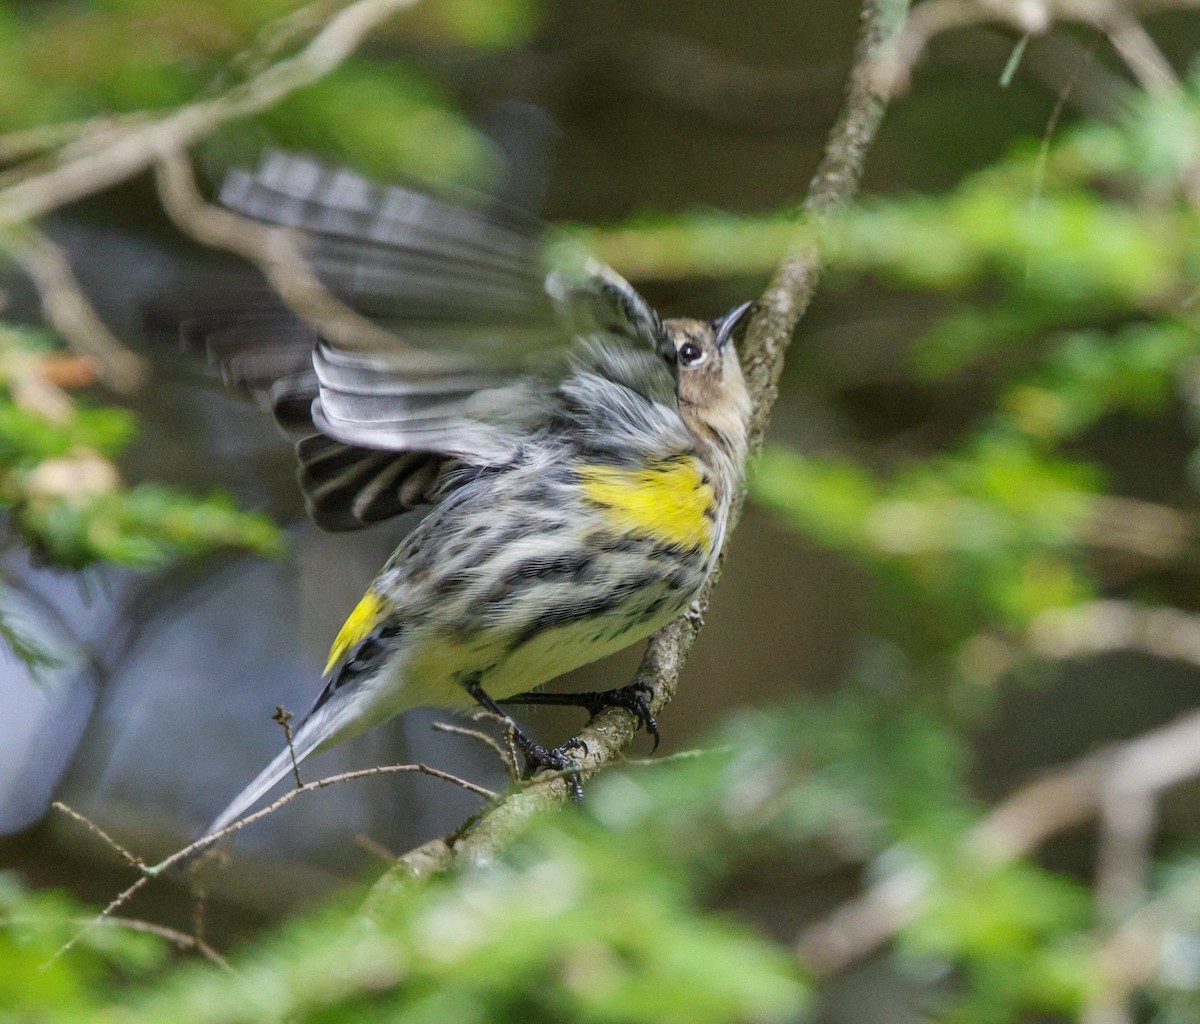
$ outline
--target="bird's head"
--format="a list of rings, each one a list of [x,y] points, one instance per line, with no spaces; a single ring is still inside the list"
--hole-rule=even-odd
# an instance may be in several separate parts
[[[698,440],[716,445],[739,464],[744,457],[750,405],[736,349],[732,339],[734,332],[753,304],[746,303],[714,320],[675,319],[664,321],[663,327],[673,348],[677,393],[681,415]]]

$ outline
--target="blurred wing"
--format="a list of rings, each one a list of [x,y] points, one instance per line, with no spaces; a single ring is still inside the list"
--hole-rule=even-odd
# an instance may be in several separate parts
[[[265,156],[257,171],[232,170],[221,187],[220,203],[255,219],[300,229],[307,237],[306,256],[325,284],[360,312],[379,319],[384,326],[483,324],[492,328],[522,326],[553,327],[553,318],[543,290],[542,224],[522,212],[485,205],[459,205],[410,188],[380,185],[344,168],[330,168],[308,157],[275,152]]]
[[[599,263],[545,278],[541,225],[523,214],[479,206],[462,206],[405,188],[375,184],[347,170],[327,168],[309,158],[269,154],[256,173],[233,172],[221,190],[221,201],[240,213],[301,231],[313,270],[335,294],[400,337],[404,346],[335,345],[290,314],[275,312],[235,316],[191,328],[221,365],[226,382],[250,392],[273,411],[282,426],[299,437],[300,480],[314,520],[328,529],[353,529],[389,517],[430,499],[447,463],[500,467],[514,459],[529,436],[549,423],[564,397],[559,385],[579,372],[581,365],[604,371],[590,352],[632,347],[647,357],[633,380],[644,390],[673,392],[668,364],[653,353],[667,344],[658,317],[627,283]]]

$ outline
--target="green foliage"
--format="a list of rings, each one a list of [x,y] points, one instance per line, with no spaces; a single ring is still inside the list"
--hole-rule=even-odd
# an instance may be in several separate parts
[[[38,496],[17,505],[17,520],[21,530],[58,564],[79,568],[101,560],[142,568],[155,567],[178,557],[202,553],[220,547],[236,547],[273,557],[282,553],[282,534],[267,516],[238,510],[231,497],[216,492],[200,499],[156,485],[144,484],[85,496]]]
[[[966,450],[921,461],[883,482],[852,461],[804,456],[774,448],[764,453],[753,479],[752,492],[757,501],[780,512],[789,522],[826,543],[843,548],[908,592],[896,602],[898,616],[908,611],[920,616],[925,638],[940,646],[963,640],[987,624],[1002,621],[1018,627],[1040,612],[1077,601],[1093,593],[1084,567],[1084,535],[1095,492],[1095,473],[1088,467],[1042,456],[1028,438],[1015,433],[995,431],[981,436]]]
[[[293,924],[263,946],[238,959],[234,979],[211,970],[189,972],[160,994],[130,1002],[127,1019],[153,1021],[362,1020],[417,1021],[720,1021],[789,1019],[799,1007],[803,991],[783,955],[743,930],[696,914],[680,891],[644,862],[630,860],[598,831],[551,828],[534,833],[500,864],[403,890],[399,897],[375,902],[370,924],[344,910]]]
[[[934,712],[861,688],[830,699],[744,715],[711,737],[711,750],[613,771],[592,782],[582,812],[538,819],[491,865],[374,891],[364,913],[356,899],[288,924],[232,957],[233,974],[201,961],[113,992],[113,963],[94,970],[99,927],[86,932],[84,948],[55,961],[71,998],[17,981],[8,1005],[48,1022],[262,1021],[481,1021],[714,1022],[796,1020],[806,1018],[810,991],[787,948],[767,941],[727,916],[697,907],[697,896],[760,878],[785,879],[800,887],[815,844],[832,853],[905,864],[932,881],[933,900],[901,936],[901,964],[910,971],[959,970],[965,982],[945,1003],[944,1019],[1001,1021],[1000,1010],[1076,1012],[1089,986],[1093,952],[1087,899],[1078,884],[1022,865],[998,870],[970,855],[967,837],[978,815],[966,792],[962,746]],[[46,957],[76,929],[48,927],[35,956]]]
[[[1089,891],[1082,885],[1021,863],[995,871],[981,871],[976,864],[949,864],[940,872],[918,919],[903,932],[899,950],[910,968],[927,974],[957,966],[967,975],[963,998],[946,1013],[946,1021],[998,1024],[1012,1020],[1014,1009],[1075,1017],[1091,988],[1095,966],[1090,936]]]
[[[107,457],[117,456],[134,436],[135,427],[132,415],[125,410],[114,408],[76,409],[63,421],[53,421],[35,409],[24,408],[9,400],[0,406],[0,464],[12,470],[30,469],[48,459],[65,456],[80,448],[87,448]]]
[[[746,219],[710,213],[675,219],[645,218],[611,230],[575,229],[571,239],[593,247],[633,275],[662,278],[768,273],[789,248],[819,239],[834,287],[848,287],[866,273],[893,289],[934,293],[940,315],[911,348],[910,378],[919,388],[970,388],[983,410],[936,448],[911,450],[907,457],[869,452],[861,438],[848,438],[844,449],[809,455],[769,446],[752,475],[751,496],[794,528],[854,559],[875,577],[873,630],[887,639],[888,663],[871,672],[879,692],[849,693],[846,704],[878,702],[874,714],[924,751],[955,751],[963,725],[953,710],[983,705],[969,667],[976,642],[999,632],[1015,645],[1039,614],[1103,595],[1109,583],[1097,551],[1114,551],[1149,570],[1137,576],[1141,601],[1167,603],[1178,597],[1151,574],[1164,566],[1135,545],[1121,549],[1122,514],[1146,498],[1123,493],[1096,451],[1097,431],[1115,416],[1155,418],[1196,433],[1200,227],[1195,184],[1200,174],[1200,80],[1181,92],[1138,98],[1115,123],[1084,122],[964,180],[947,195],[868,199],[853,210],[805,230],[792,211]],[[850,850],[889,873],[905,867],[928,885],[922,912],[901,934],[898,960],[932,991],[946,994],[931,1018],[955,1023],[1077,1018],[1111,964],[1098,960],[1087,888],[1026,863],[995,870],[964,856],[966,801],[957,771],[930,774],[944,784],[905,789],[914,767],[901,756],[908,741],[831,719],[826,708],[801,741],[821,758],[844,736],[846,754],[794,782],[795,806],[810,838]],[[1162,968],[1175,982],[1150,981],[1147,998],[1159,1021],[1188,1022],[1197,1016],[1195,889],[1184,884],[1157,892],[1147,921],[1170,920],[1168,949],[1190,950],[1187,967]],[[1146,503],[1147,516],[1181,522],[1195,499],[1197,454],[1166,495],[1185,508]],[[924,708],[925,733],[904,718],[913,703]]]
[[[880,474],[847,457],[805,457],[778,450],[768,451],[753,482],[753,495],[802,530],[853,555],[903,593],[888,608],[919,615],[927,648],[951,650],[976,631],[1000,624],[1019,629],[1042,611],[1095,596],[1098,588],[1090,562],[1092,518],[1106,492],[1104,467],[1082,461],[1074,444],[1106,417],[1119,412],[1142,416],[1167,415],[1181,392],[1187,395],[1200,342],[1191,301],[1200,255],[1200,226],[1188,193],[1200,97],[1194,91],[1159,102],[1145,99],[1116,125],[1083,124],[1046,150],[1027,150],[966,180],[948,196],[872,200],[822,229],[828,258],[837,270],[875,273],[901,286],[950,293],[956,301],[913,348],[913,378],[938,383],[985,359],[994,372],[995,408],[951,449]]]
[[[317,151],[337,161],[352,164],[383,179],[394,178],[399,170],[430,182],[456,177],[481,183],[500,169],[489,142],[452,110],[447,97],[419,75],[400,64],[385,70],[363,64],[352,64],[314,88],[296,92],[264,115],[264,124],[295,149]],[[347,116],[348,111],[372,111],[372,116]]]
[[[1098,951],[1088,890],[1079,882],[1021,862],[1000,867],[975,853],[971,837],[979,812],[967,792],[963,742],[938,713],[878,687],[879,664],[838,697],[745,714],[710,737],[708,749],[611,771],[591,783],[582,811],[536,819],[494,862],[423,881],[388,885],[291,922],[232,955],[232,973],[203,960],[163,970],[163,944],[110,921],[80,932],[92,913],[50,894],[34,895],[0,881],[0,1022],[59,1024],[254,1022],[430,1021],[761,1022],[810,1020],[812,990],[786,945],[770,942],[730,916],[701,906],[723,891],[748,886],[782,902],[814,887],[828,858],[851,856],[918,879],[928,893],[915,918],[900,930],[895,966],[921,982],[942,978],[934,1020],[966,1024],[1077,1016],[1095,985]],[[1196,863],[1183,859],[1164,872],[1155,893],[1182,954],[1198,933]],[[1198,1009],[1196,975],[1179,968],[1162,979],[1160,996],[1187,1019]],[[78,933],[83,939],[61,958],[53,952]]]
[[[0,873],[0,1020],[7,1024],[73,1020],[103,1001],[114,998],[121,985],[146,976],[166,959],[162,941],[154,937],[102,923],[84,931],[68,956],[56,957],[57,950],[80,933],[89,912],[62,894],[47,891],[33,892],[23,887],[13,875]]]
[[[612,264],[632,279],[673,279],[694,276],[728,276],[770,273],[803,236],[803,227],[796,212],[745,217],[714,211],[670,218],[646,214],[618,227],[601,228],[572,225],[563,229],[571,242]]]
[[[45,379],[45,366],[56,354],[51,337],[21,327],[0,323],[0,508],[16,531],[46,558],[66,567],[80,568],[102,561],[143,568],[222,547],[241,548],[268,556],[281,553],[283,534],[265,515],[238,510],[229,497],[218,493],[196,498],[155,484],[124,486],[113,461],[137,433],[133,416],[124,409],[89,407],[71,399]],[[0,606],[0,638],[30,669],[43,670],[55,662],[53,655],[28,636],[17,621]]]
[[[44,682],[47,671],[60,665],[62,660],[31,635],[19,615],[15,614],[8,599],[10,595],[6,588],[0,586],[0,644],[8,648],[26,668],[34,680],[40,683]]]
[[[403,28],[406,33],[418,37],[428,36],[440,40],[450,40],[484,50],[520,44],[529,38],[539,21],[543,5],[537,0],[438,0],[437,3],[419,3],[404,19]]]
[[[865,879],[914,879],[926,895],[898,935],[892,966],[920,981],[931,1020],[977,1024],[1080,1017],[1103,971],[1102,931],[1084,883],[1027,862],[996,865],[973,844],[982,811],[971,796],[963,722],[964,654],[983,633],[1017,636],[1044,612],[1103,594],[1093,526],[1115,492],[1108,469],[1089,452],[1089,434],[1115,414],[1168,417],[1195,403],[1200,99],[1195,86],[1140,101],[1116,124],[1083,123],[968,178],[947,195],[875,199],[816,227],[791,210],[747,218],[713,212],[669,218],[648,214],[615,229],[568,228],[563,245],[589,247],[634,278],[766,274],[792,247],[820,240],[838,287],[869,275],[891,288],[935,293],[941,313],[912,349],[910,375],[918,388],[973,386],[987,372],[986,409],[933,451],[865,458],[860,441],[813,456],[769,447],[755,472],[751,495],[793,528],[846,553],[877,580],[875,638],[839,697],[739,717],[714,736],[711,751],[614,771],[590,785],[584,812],[537,822],[494,863],[374,896],[370,921],[350,901],[290,923],[234,954],[232,975],[206,962],[169,966],[163,942],[111,923],[89,928],[69,954],[52,958],[88,913],[55,894],[31,894],[0,875],[0,1022],[461,1021],[763,1021],[803,1019],[818,985],[798,970],[792,950],[716,910],[738,886],[772,885],[770,898],[827,893],[825,869],[865,866]],[[300,2],[129,0],[43,6],[0,0],[0,131],[167,107],[226,91],[302,44],[315,28],[271,26]],[[31,403],[20,387],[53,341],[11,329],[0,393],[0,504],[27,538],[55,561],[79,567],[101,559],[144,567],[223,544],[271,553],[279,533],[219,495],[197,500],[154,485],[123,486],[113,464],[136,427],[122,410]],[[490,145],[455,112],[453,98],[403,59],[365,55],[216,142],[284,140],[380,174],[478,183],[497,169]],[[1157,880],[1144,916],[1165,935],[1161,967],[1144,987],[1159,1024],[1189,1024],[1200,1016],[1196,863],[1178,859]],[[525,39],[539,13],[532,0],[428,0],[396,20],[398,38],[500,48]],[[0,635],[26,659],[45,658],[1,608]]]
[[[55,961],[57,973],[47,981],[25,968],[7,976],[14,991],[0,1009],[0,1021],[145,1022],[379,1021],[572,1021],[698,1023],[796,1021],[807,1007],[807,988],[789,952],[725,916],[697,908],[692,892],[733,864],[730,846],[789,831],[778,823],[781,784],[796,774],[794,745],[776,746],[788,732],[764,730],[762,721],[738,727],[738,750],[679,759],[664,767],[620,773],[597,783],[585,812],[539,819],[496,862],[373,894],[367,919],[355,900],[294,921],[232,957],[232,974],[201,961],[118,992],[94,968],[94,942],[108,930],[92,928],[83,947]],[[79,928],[55,927],[50,915],[45,940],[27,954],[33,968]],[[8,934],[0,918],[0,968]],[[61,916],[84,918],[77,907]],[[44,916],[40,903],[27,912]]]

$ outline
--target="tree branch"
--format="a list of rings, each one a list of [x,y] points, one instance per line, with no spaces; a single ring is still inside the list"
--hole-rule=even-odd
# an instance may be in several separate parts
[[[273,64],[245,82],[212,99],[186,105],[159,118],[116,128],[50,168],[0,189],[0,227],[24,223],[67,204],[110,187],[150,168],[163,155],[181,151],[225,124],[266,110],[289,94],[320,80],[338,67],[378,24],[419,0],[357,0],[335,14],[302,50]]]
[[[876,86],[875,63],[896,42],[907,15],[908,0],[864,0],[862,30],[851,68],[846,99],[799,214],[818,220],[851,201],[857,191],[868,149],[881,122],[886,102]],[[777,392],[785,354],[794,330],[813,297],[821,272],[820,252],[807,242],[784,261],[759,301],[743,349],[743,365],[753,405],[750,433],[752,453],[760,448]],[[378,884],[371,899],[386,899],[389,892],[413,878],[443,870],[452,864],[490,861],[537,813],[563,802],[570,792],[566,781],[558,777],[536,779],[469,821],[454,835],[434,840],[408,853]],[[700,629],[717,573],[713,575],[688,614],[653,636],[635,678],[650,687],[650,711],[659,715],[674,695],[683,666]],[[632,715],[620,709],[608,709],[597,715],[581,733],[587,749],[580,759],[582,775],[591,776],[628,747],[638,729]],[[730,518],[730,534],[739,517],[745,494],[741,494]]]
[[[1130,6],[1122,0],[927,0],[918,6],[894,49],[878,65],[879,87],[888,96],[906,90],[913,70],[935,37],[951,30],[984,23],[1000,23],[1025,36],[1043,36],[1057,23],[1072,22],[1088,25],[1105,37],[1139,84],[1150,93],[1180,90],[1181,82],[1149,33],[1137,20],[1136,15],[1196,7],[1198,0],[1147,0]]]

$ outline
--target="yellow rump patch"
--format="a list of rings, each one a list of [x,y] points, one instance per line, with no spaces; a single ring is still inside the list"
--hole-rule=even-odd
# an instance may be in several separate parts
[[[350,614],[334,640],[324,672],[327,674],[375,629],[384,616],[385,608],[383,600],[372,590],[368,591]]]
[[[605,509],[611,526],[619,531],[647,535],[661,542],[678,544],[686,548],[699,546],[708,553],[712,543],[713,520],[708,517],[715,505],[715,495],[695,458],[659,462],[637,470],[601,465],[582,465],[579,470],[582,487],[589,500]]]

